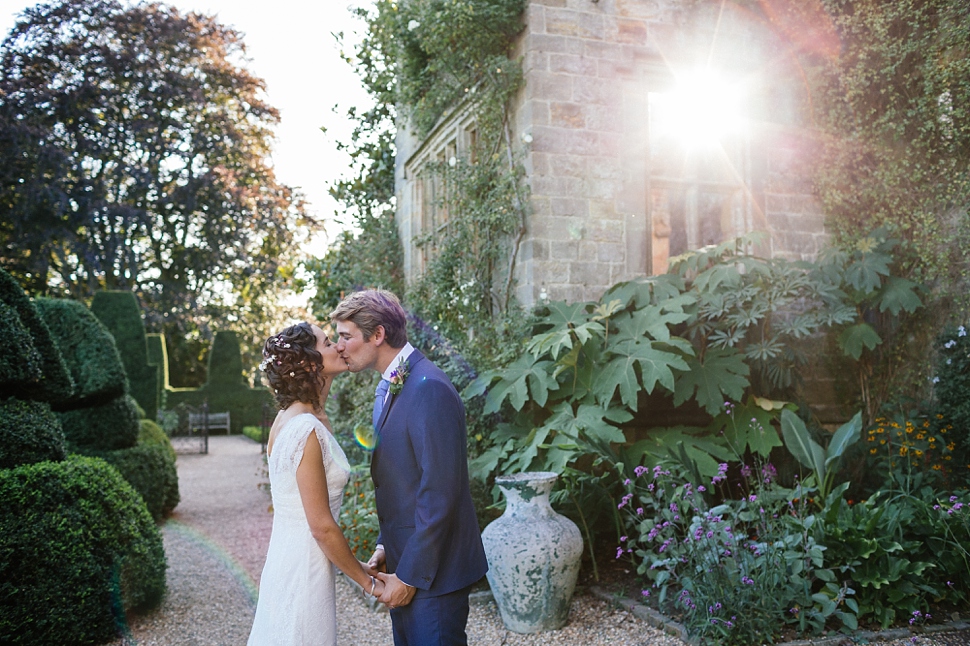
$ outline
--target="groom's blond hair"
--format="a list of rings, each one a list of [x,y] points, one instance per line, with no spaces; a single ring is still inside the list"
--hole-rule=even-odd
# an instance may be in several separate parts
[[[354,323],[361,331],[365,341],[369,341],[379,326],[383,326],[387,343],[393,348],[401,348],[407,343],[406,314],[397,296],[389,291],[381,289],[370,289],[351,293],[330,314],[331,322],[346,321]]]

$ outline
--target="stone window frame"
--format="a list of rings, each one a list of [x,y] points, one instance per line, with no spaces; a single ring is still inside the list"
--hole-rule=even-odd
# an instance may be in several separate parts
[[[683,249],[675,250],[680,253],[701,248],[707,244],[715,244],[755,230],[757,201],[752,193],[753,180],[752,149],[754,135],[750,128],[745,128],[735,135],[736,140],[732,142],[734,177],[728,180],[700,176],[679,175],[670,172],[671,163],[656,165],[654,159],[654,148],[657,139],[653,131],[652,96],[663,94],[671,89],[665,82],[647,92],[646,109],[646,154],[645,191],[648,229],[649,264],[647,268],[650,276],[667,272],[670,258],[676,256],[670,246],[674,223],[670,219],[670,198],[668,192],[666,205],[662,203],[665,191],[678,191],[683,193],[685,229],[681,234],[686,240]],[[726,198],[721,207],[721,234],[718,240],[703,240],[701,216],[698,210],[699,196],[720,194]]]
[[[446,204],[443,209],[440,201],[443,193],[447,195],[448,186],[444,177],[426,171],[429,163],[447,163],[453,158],[456,162],[475,163],[475,152],[477,141],[477,120],[468,110],[459,108],[443,118],[404,164],[404,178],[408,185],[408,195],[410,202],[411,234],[409,242],[416,260],[413,266],[415,276],[423,274],[437,253],[435,239],[446,232],[452,215]],[[429,239],[425,237],[432,233],[437,234]]]

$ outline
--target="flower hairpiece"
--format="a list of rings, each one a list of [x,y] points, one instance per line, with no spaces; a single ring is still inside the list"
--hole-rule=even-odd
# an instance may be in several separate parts
[[[398,366],[391,372],[389,380],[389,392],[395,395],[399,393],[402,389],[405,381],[409,375],[409,365],[407,359],[401,359]]]

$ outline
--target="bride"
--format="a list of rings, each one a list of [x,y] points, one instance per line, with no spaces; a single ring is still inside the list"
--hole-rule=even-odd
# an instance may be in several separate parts
[[[261,579],[255,619],[247,645],[303,646],[336,644],[335,565],[371,595],[381,595],[384,583],[368,574],[352,552],[336,521],[350,470],[345,455],[332,434],[324,408],[333,377],[348,369],[325,333],[316,326],[300,322],[264,342],[262,367],[280,410],[271,429],[267,449],[274,515],[272,534]]]

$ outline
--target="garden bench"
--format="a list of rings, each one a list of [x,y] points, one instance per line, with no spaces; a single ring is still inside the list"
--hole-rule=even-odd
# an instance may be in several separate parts
[[[191,431],[207,428],[209,434],[214,430],[225,430],[227,436],[230,432],[230,412],[224,412],[222,413],[208,413],[206,421],[206,415],[199,413],[189,413],[189,426]]]

